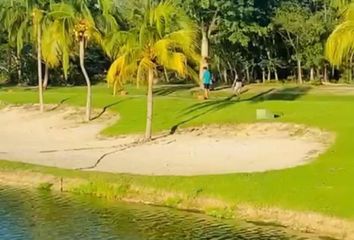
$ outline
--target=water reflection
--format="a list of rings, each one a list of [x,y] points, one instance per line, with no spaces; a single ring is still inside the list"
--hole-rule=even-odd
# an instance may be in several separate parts
[[[212,239],[218,240],[235,239],[259,239],[263,240],[272,239],[276,240],[283,239],[315,239],[314,236],[295,235],[283,227],[261,226],[254,224],[219,220],[199,214],[177,211],[170,209],[131,204],[126,204],[83,196],[57,195],[46,192],[33,192],[22,190],[16,190],[0,186],[0,240],[70,240],[74,239],[103,240],[136,240],[149,239],[153,240]]]

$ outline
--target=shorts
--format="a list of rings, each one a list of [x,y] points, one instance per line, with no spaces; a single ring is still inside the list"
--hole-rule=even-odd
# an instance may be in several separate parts
[[[242,82],[236,82],[235,89],[241,89],[242,87]]]
[[[210,89],[211,85],[212,84],[204,84],[204,88],[208,90]]]

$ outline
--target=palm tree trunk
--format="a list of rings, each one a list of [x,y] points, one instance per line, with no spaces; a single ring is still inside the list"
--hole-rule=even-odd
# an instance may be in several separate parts
[[[264,68],[262,68],[262,83],[265,83],[266,81],[266,76],[265,78],[266,73]]]
[[[348,70],[349,74],[349,83],[352,83],[353,77],[353,61],[354,53],[352,53],[349,61],[349,72]]]
[[[302,68],[301,61],[299,58],[297,61],[298,78],[298,82],[299,84],[303,84],[302,75]]]
[[[49,71],[49,68],[47,64],[45,66],[45,72],[43,84],[43,89],[44,89],[46,90],[48,86]]]
[[[12,81],[11,77],[11,73],[12,71],[11,72],[12,66],[11,68],[12,64],[12,54],[11,50],[12,51],[10,46],[9,45],[8,52],[8,81],[10,82]]]
[[[147,141],[151,140],[152,134],[152,129],[153,111],[153,82],[154,78],[153,69],[149,69],[148,89],[147,98],[147,116],[146,127],[145,140]]]
[[[114,84],[113,91],[113,96],[116,96],[117,95],[118,87],[118,82],[117,80]]]
[[[164,74],[165,80],[168,84],[170,81],[170,79],[169,78],[167,69],[164,67]]]
[[[85,40],[83,37],[80,41],[80,65],[81,69],[86,81],[87,87],[87,91],[86,110],[86,114],[85,119],[88,123],[91,119],[91,102],[92,98],[91,87],[91,83],[88,75],[85,68],[84,63],[84,56],[85,52],[84,51]]]
[[[43,85],[42,72],[42,68],[41,49],[41,28],[40,24],[39,24],[37,32],[37,55],[38,73],[38,82],[39,94],[40,112],[44,112],[44,108],[43,91]]]

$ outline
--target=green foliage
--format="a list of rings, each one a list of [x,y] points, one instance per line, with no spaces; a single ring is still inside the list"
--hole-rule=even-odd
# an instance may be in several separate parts
[[[200,38],[202,33],[206,34],[210,44],[209,61],[217,79],[231,84],[237,76],[245,78],[249,81],[256,81],[266,71],[274,73],[274,77],[285,79],[292,75],[296,66],[296,60],[301,59],[305,73],[311,68],[320,69],[320,75],[324,75],[324,67],[327,63],[323,57],[324,45],[326,39],[336,23],[336,19],[342,14],[344,19],[349,19],[353,12],[348,8],[350,0],[321,0],[317,1],[281,0],[253,0],[249,1],[225,0],[180,0],[172,2],[176,6],[183,8],[198,30],[196,34]],[[111,62],[118,58],[127,41],[132,41],[131,48],[134,44],[133,38],[138,39],[144,31],[136,29],[147,16],[142,10],[147,1],[152,6],[173,1],[141,0],[128,1],[94,0],[87,1],[73,0],[60,1],[56,0],[12,0],[0,2],[0,38],[7,47],[8,54],[1,54],[0,74],[7,77],[8,81],[23,84],[35,84],[32,74],[25,74],[28,58],[35,58],[35,31],[40,19],[43,34],[42,39],[42,47],[43,63],[50,66],[51,84],[82,83],[79,68],[75,67],[78,62],[76,57],[78,51],[74,36],[75,28],[79,22],[85,18],[90,41],[86,46],[88,59],[97,59],[102,65],[87,63],[88,73],[101,81]],[[346,29],[350,29],[350,24],[347,20],[334,33],[328,46],[327,57],[336,65],[347,61],[351,51],[350,43],[337,44],[344,36]],[[168,81],[179,78],[171,70],[159,67],[156,75]],[[161,25],[170,25],[161,18],[157,28],[162,32]],[[131,82],[135,80],[137,76],[129,76],[121,80]],[[187,79],[197,79],[198,75],[194,74]],[[65,76],[60,76],[59,70],[60,66]],[[189,64],[193,69],[197,64]],[[23,52],[30,49],[30,54]],[[337,54],[329,56],[330,52]],[[100,47],[102,51],[95,51]],[[333,38],[338,34],[338,39]]]
[[[311,48],[316,44],[321,44],[321,37],[325,32],[322,16],[322,12],[318,11],[314,13],[308,9],[304,7],[299,4],[291,2],[284,2],[281,6],[277,11],[275,17],[273,18],[273,22],[275,26],[283,38],[286,42],[293,50],[293,55],[294,59],[305,59],[305,52],[307,48]],[[315,54],[311,54],[314,55],[319,55]],[[320,45],[316,46],[319,47]]]

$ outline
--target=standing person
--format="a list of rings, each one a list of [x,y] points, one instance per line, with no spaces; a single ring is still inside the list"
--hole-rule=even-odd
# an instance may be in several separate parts
[[[208,68],[208,67],[205,66],[203,69],[203,74],[202,78],[204,86],[204,98],[206,101],[209,97],[209,94],[212,81],[212,77],[211,73]]]
[[[238,97],[240,96],[243,84],[242,78],[238,78],[236,81],[236,83],[234,89],[234,94],[238,96]]]

